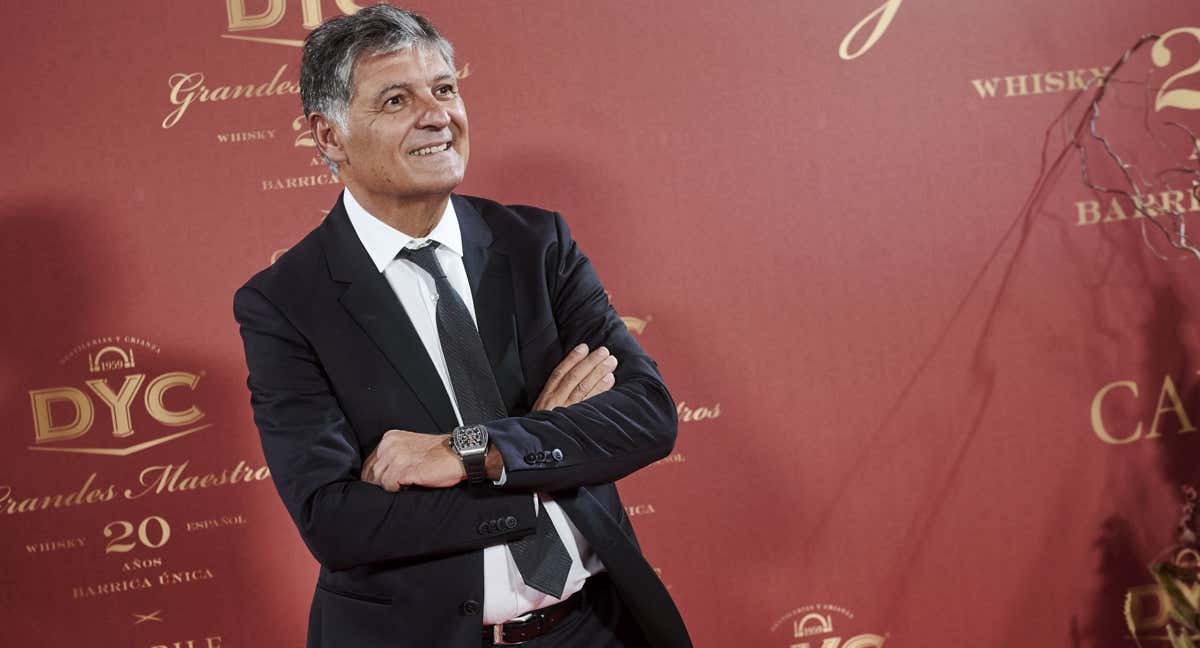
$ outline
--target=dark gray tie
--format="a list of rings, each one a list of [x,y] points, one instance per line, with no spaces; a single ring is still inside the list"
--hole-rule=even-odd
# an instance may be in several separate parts
[[[463,424],[470,425],[506,417],[507,413],[474,321],[460,296],[448,280],[434,253],[437,243],[432,242],[426,246],[403,249],[398,256],[410,260],[433,278],[437,292],[436,319],[440,341]],[[543,506],[539,506],[535,533],[507,544],[521,575],[528,586],[557,598],[561,597],[571,563],[571,558]]]

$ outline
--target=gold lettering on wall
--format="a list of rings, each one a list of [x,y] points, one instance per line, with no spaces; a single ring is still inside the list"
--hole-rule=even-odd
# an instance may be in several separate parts
[[[190,461],[186,461],[180,464],[169,464],[147,467],[139,473],[139,483],[143,488],[139,490],[125,489],[123,493],[125,498],[131,500],[140,498],[149,494],[160,494],[202,489],[231,484],[266,480],[270,474],[266,466],[253,470],[241,460],[232,472],[228,471],[198,475],[187,473]]]
[[[1108,383],[1098,390],[1092,400],[1090,410],[1091,427],[1094,433],[1102,442],[1113,445],[1123,445],[1143,439],[1161,438],[1160,424],[1165,421],[1164,415],[1169,415],[1175,418],[1178,423],[1178,433],[1182,434],[1196,430],[1180,396],[1174,380],[1168,373],[1163,379],[1148,433],[1144,434],[1143,421],[1138,420],[1130,432],[1126,427],[1124,431],[1106,425],[1103,414],[1103,406],[1107,399],[1117,399],[1123,393],[1135,400],[1139,398],[1139,386],[1135,380],[1121,380]]]
[[[677,403],[677,414],[680,423],[689,423],[718,418],[721,414],[721,405],[719,402],[711,405],[697,405],[693,404],[689,405],[686,401],[681,401]]]
[[[635,504],[633,505],[629,505],[625,507],[628,516],[631,517],[648,515],[656,513],[655,507],[651,504]]]
[[[72,588],[72,598],[76,599],[93,598],[107,596],[119,593],[143,589],[149,589],[154,586],[149,579],[144,577],[137,577],[95,584],[81,585]]]
[[[68,387],[29,390],[35,425],[35,444],[73,439],[84,435],[90,428],[93,422],[94,411],[85,393],[76,388]],[[51,415],[52,405],[56,402],[69,404],[74,409],[74,418],[68,423],[54,424]]]
[[[1180,190],[1168,190],[1159,193],[1134,196],[1132,201],[1114,197],[1104,204],[1096,200],[1075,201],[1074,205],[1076,209],[1076,226],[1086,226],[1135,220],[1146,217],[1156,218],[1164,213],[1173,214],[1180,214],[1200,212],[1200,199],[1193,193]]]
[[[161,557],[155,557],[151,558],[135,558],[122,564],[122,572],[126,573],[130,572],[159,567],[162,567],[163,561]]]
[[[275,129],[258,129],[260,130],[238,131],[223,132],[216,134],[217,141],[222,144],[229,143],[256,142],[259,141],[267,141],[275,139]]]
[[[321,173],[299,176],[263,179],[260,186],[262,191],[275,191],[340,184],[340,179],[331,173]]]
[[[769,629],[773,633],[780,629],[785,636],[790,648],[883,648],[888,637],[887,633],[882,634],[867,632],[851,636],[843,640],[848,633],[845,626],[855,623],[855,614],[843,606],[828,604],[810,604],[793,610],[778,620]]]
[[[979,99],[1011,98],[1065,92],[1076,92],[1101,81],[1112,70],[1109,66],[1063,70],[1030,72],[969,80]],[[1170,107],[1191,110],[1200,109],[1200,90],[1176,87],[1182,79],[1200,77],[1200,55],[1197,60],[1189,62],[1188,66],[1166,79],[1156,91],[1155,111]],[[1185,35],[1200,43],[1200,27],[1180,27],[1166,32],[1156,41],[1151,49],[1151,61],[1157,68],[1164,68],[1171,64],[1172,54],[1167,42],[1176,36]]]
[[[248,522],[243,514],[232,514],[230,515],[224,515],[218,518],[212,518],[187,522],[185,528],[188,533],[193,532],[210,530],[228,527],[245,526]]]
[[[89,339],[74,346],[56,362],[60,365],[65,365],[78,355],[91,348],[104,344],[123,344],[141,346],[156,355],[161,353],[161,347],[154,343],[136,336],[102,336]],[[134,368],[133,355],[132,347],[126,352],[117,354],[121,361],[118,365],[104,358],[113,356],[113,346],[108,346],[94,354],[88,354],[88,368],[92,373],[117,369],[129,369]]]
[[[105,548],[105,553],[124,553],[129,552],[140,546],[151,549],[158,549],[166,545],[171,536],[171,526],[165,519],[159,516],[150,516],[143,519],[136,527],[136,538],[134,538],[135,525],[131,522],[126,520],[119,520],[111,522],[104,527],[103,532],[104,537],[110,539]]]
[[[161,495],[233,485],[261,482],[270,478],[269,468],[264,465],[256,468],[244,461],[237,462],[235,468],[201,474],[189,472],[190,460],[179,464],[167,464],[144,467],[139,474],[139,488],[119,489],[117,485],[97,486],[98,473],[91,473],[78,489],[71,492],[46,495],[26,495],[18,492],[10,485],[0,484],[0,514],[12,515],[40,511],[56,510],[111,501],[121,495],[127,500],[139,499],[149,495]],[[229,524],[237,522],[235,517]],[[123,525],[114,528],[119,531]]]
[[[167,113],[161,124],[162,129],[170,129],[178,123],[194,103],[211,103],[242,99],[250,99],[290,94],[298,95],[300,90],[298,81],[280,80],[287,68],[287,64],[281,64],[270,80],[256,84],[252,82],[228,85],[209,86],[205,84],[206,78],[202,72],[174,72],[168,79],[169,92],[168,97],[169,103],[176,108]]]
[[[315,148],[315,141],[307,119],[305,115],[301,114],[292,120],[292,130],[297,133],[293,143],[293,147],[311,148]],[[323,166],[326,163],[318,156],[314,156],[314,160]]]
[[[1078,91],[1084,89],[1088,83],[1101,79],[1111,70],[1109,66],[1038,72],[1030,72],[970,80],[971,84],[980,99],[1010,98]]]
[[[845,36],[841,42],[838,52],[840,57],[844,60],[852,60],[861,56],[872,48],[886,32],[893,20],[903,0],[886,0],[881,6],[868,14],[855,25]],[[861,46],[851,52],[852,43],[861,31],[868,25],[873,24],[873,28]]]
[[[628,316],[621,316],[621,320],[625,323],[626,327],[632,332],[638,334],[644,334],[646,328],[652,320],[652,316],[648,315],[644,317]]]
[[[686,462],[686,456],[680,452],[675,452],[654,462],[654,465],[665,464],[683,463]]]
[[[26,544],[25,547],[26,551],[31,554],[40,553],[45,553],[82,548],[87,545],[85,537],[75,537],[73,538],[54,539]]]
[[[1166,624],[1169,617],[1176,607],[1167,594],[1160,586],[1154,585],[1131,588],[1128,592],[1130,603],[1130,617],[1134,619],[1134,624],[1139,630],[1160,628]],[[1194,607],[1200,604],[1200,588],[1195,584],[1189,584],[1178,581],[1174,583],[1185,600]]]
[[[1171,87],[1179,80],[1189,76],[1200,75],[1200,55],[1192,65],[1168,78],[1159,89],[1156,96],[1155,107],[1156,111],[1171,107],[1192,110],[1200,109],[1200,91],[1192,89]],[[1154,65],[1160,68],[1168,66],[1171,62],[1172,54],[1166,43],[1174,36],[1187,34],[1200,43],[1200,27],[1180,27],[1164,33],[1154,44],[1151,50],[1151,58]]]
[[[32,450],[125,456],[197,431],[206,425],[124,448],[86,448],[46,447],[42,444],[78,438],[88,433],[94,421],[94,406],[84,391],[77,388],[64,386],[54,388],[29,390],[33,413],[35,445]],[[171,427],[181,427],[193,424],[203,418],[204,412],[194,405],[179,411],[169,410],[164,403],[164,396],[168,389],[185,386],[194,391],[202,376],[190,372],[174,371],[157,376],[146,387],[143,402],[147,413],[158,422]],[[125,376],[119,390],[115,390],[102,378],[87,380],[85,384],[111,412],[112,435],[117,438],[127,438],[134,434],[131,421],[130,406],[145,378],[145,374],[138,373]],[[61,413],[66,406],[73,412],[71,422],[55,424],[52,413],[57,408]]]
[[[283,21],[287,7],[287,0],[268,0],[265,8],[256,13],[250,13],[246,6],[246,0],[226,0],[228,23],[228,31],[234,32],[271,29]],[[320,0],[300,0],[302,25],[304,29],[311,30],[324,21]],[[241,40],[296,47],[302,47],[303,39],[273,38],[230,34],[223,34],[223,38]],[[358,11],[361,7],[351,0],[335,0],[336,7],[344,14],[352,14]],[[255,6],[261,6],[256,1]]]
[[[247,11],[244,0],[227,0],[228,30],[233,31],[266,29],[277,24],[282,20],[285,8],[284,2],[273,0],[269,1],[266,9],[258,13],[252,14]]]
[[[104,597],[131,591],[187,584],[215,579],[216,575],[211,568],[204,567],[176,570],[169,570],[145,576],[136,576],[98,583],[79,585],[71,588],[72,599],[80,599]]]

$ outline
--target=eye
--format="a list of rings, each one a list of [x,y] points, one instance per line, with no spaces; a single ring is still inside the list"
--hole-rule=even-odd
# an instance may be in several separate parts
[[[401,95],[395,95],[390,97],[385,100],[385,107],[398,107],[403,106],[404,102],[404,97]]]
[[[458,91],[456,86],[449,84],[439,86],[434,90],[439,96],[448,97],[452,97],[458,94]]]

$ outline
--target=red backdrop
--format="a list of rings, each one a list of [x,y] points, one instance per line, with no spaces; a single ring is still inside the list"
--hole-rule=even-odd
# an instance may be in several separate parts
[[[1175,30],[1169,63],[1155,67],[1144,49],[1131,60],[1129,78],[1199,90],[1200,14],[1189,0],[919,2],[526,2],[416,3],[457,45],[475,153],[462,192],[562,210],[639,339],[658,361],[682,412],[676,453],[620,484],[647,555],[675,596],[699,647],[1130,646],[1122,608],[1130,592],[1142,637],[1162,632],[1148,563],[1175,542],[1181,485],[1197,482],[1197,260],[1176,254],[1160,260],[1143,241],[1139,221],[1083,185],[1076,153],[1038,181],[1045,131],[1080,86],[1109,67],[1142,33]],[[5,8],[9,49],[2,61],[6,138],[0,248],[6,314],[0,325],[0,644],[27,646],[235,647],[301,645],[315,568],[269,482],[251,417],[230,297],[238,285],[317,224],[340,190],[298,128],[298,38],[349,2],[241,0],[165,3],[140,0],[117,3],[27,3]],[[1107,125],[1131,151],[1153,150],[1136,127],[1141,85],[1123,85]],[[1195,99],[1150,110],[1150,118],[1200,126]],[[1064,145],[1055,128],[1050,157]]]

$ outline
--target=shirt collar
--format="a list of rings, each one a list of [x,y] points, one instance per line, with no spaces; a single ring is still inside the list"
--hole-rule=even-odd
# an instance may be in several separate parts
[[[343,203],[352,226],[376,267],[381,272],[393,261],[404,247],[419,247],[427,241],[435,241],[461,258],[463,253],[462,236],[456,212],[452,200],[447,200],[446,208],[438,222],[425,238],[414,238],[390,226],[372,215],[356,200],[348,189],[343,190]]]

